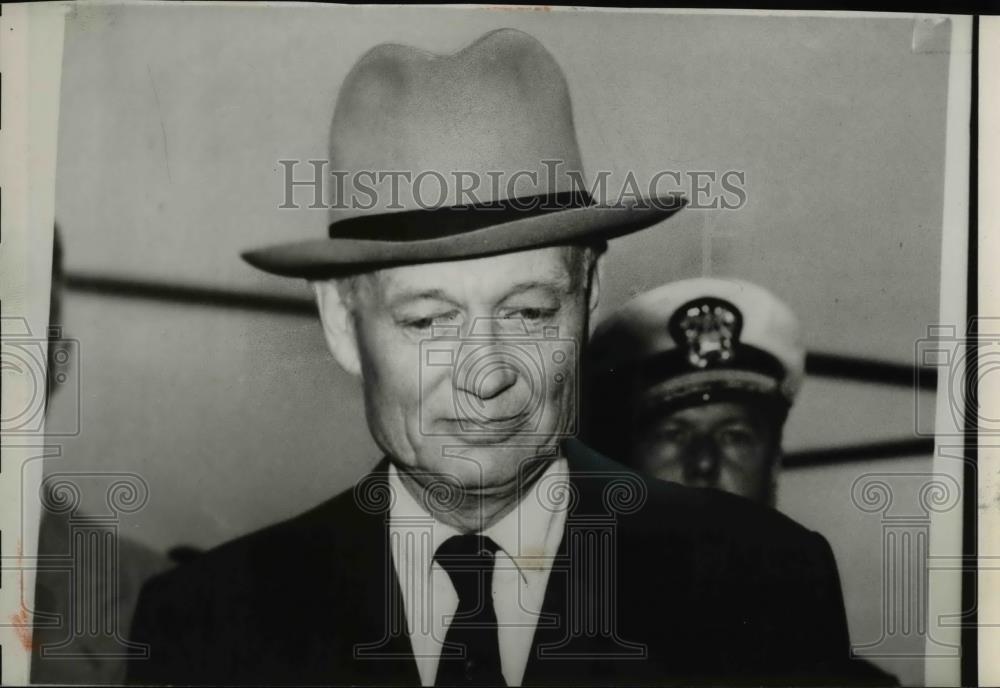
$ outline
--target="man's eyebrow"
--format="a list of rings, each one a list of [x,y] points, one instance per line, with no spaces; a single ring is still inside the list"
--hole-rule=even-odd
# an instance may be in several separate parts
[[[441,289],[415,289],[413,290],[404,290],[390,298],[388,304],[390,308],[394,308],[414,302],[424,300],[434,300],[443,301],[458,306],[458,303]]]
[[[501,302],[512,297],[534,289],[540,289],[555,293],[564,293],[568,292],[570,284],[569,277],[549,280],[531,280],[515,284],[505,292],[504,296],[500,300]]]
[[[650,423],[654,422],[658,424],[674,423],[683,426],[690,427],[691,423],[682,417],[675,417],[670,410],[674,403],[671,399],[663,399],[659,394],[652,397],[638,400],[637,407],[637,411],[643,423]]]

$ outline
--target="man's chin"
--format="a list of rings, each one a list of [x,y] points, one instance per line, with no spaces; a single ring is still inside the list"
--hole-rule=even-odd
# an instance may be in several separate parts
[[[513,447],[555,446],[563,436],[554,428],[532,426],[526,423],[500,421],[493,423],[478,423],[449,420],[440,422],[435,429],[440,433],[435,438],[437,444],[482,447],[495,446],[499,448]]]
[[[450,437],[450,441],[457,445],[461,445],[487,448],[492,447],[501,447],[529,440],[532,436],[513,430],[490,430],[488,431],[473,431],[456,433]]]
[[[515,482],[527,466],[525,462],[555,458],[558,453],[558,442],[533,435],[513,435],[500,442],[497,437],[471,436],[462,435],[451,438],[439,438],[436,449],[424,446],[424,460],[420,462],[426,472],[445,475],[470,490],[493,488]]]
[[[499,460],[507,462],[530,456],[546,456],[558,451],[562,437],[555,435],[545,436],[531,433],[477,434],[469,433],[442,439],[439,446],[444,453],[458,456],[479,457],[497,456]]]

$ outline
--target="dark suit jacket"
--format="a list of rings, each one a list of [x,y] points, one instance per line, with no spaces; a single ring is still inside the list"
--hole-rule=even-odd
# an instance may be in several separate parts
[[[566,442],[572,495],[565,533],[549,582],[524,685],[727,683],[811,684],[880,683],[886,678],[848,660],[849,640],[836,564],[826,540],[776,512],[722,492],[693,489],[644,478],[575,442]],[[132,626],[132,640],[150,644],[151,658],[133,662],[128,679],[140,683],[294,683],[414,685],[419,683],[388,545],[385,460],[356,487],[295,518],[228,543],[146,584]]]

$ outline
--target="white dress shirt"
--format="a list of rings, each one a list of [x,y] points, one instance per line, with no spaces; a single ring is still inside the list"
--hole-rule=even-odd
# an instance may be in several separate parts
[[[508,686],[520,686],[527,664],[553,561],[561,542],[566,518],[567,499],[562,499],[568,478],[566,458],[555,459],[532,486],[516,508],[483,532],[499,546],[495,559],[492,592],[498,625],[499,650],[502,672]],[[390,547],[401,591],[413,653],[423,685],[434,685],[442,646],[452,617],[458,607],[458,598],[448,574],[433,558],[438,547],[451,536],[462,534],[457,529],[435,520],[404,486],[394,466],[389,467],[389,484],[396,497],[390,511]]]

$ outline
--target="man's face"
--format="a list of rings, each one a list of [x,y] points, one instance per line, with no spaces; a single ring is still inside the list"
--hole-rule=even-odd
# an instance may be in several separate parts
[[[466,488],[500,491],[515,484],[519,463],[539,453],[537,447],[552,446],[576,426],[577,354],[588,320],[588,281],[576,253],[561,246],[477,259],[389,268],[358,278],[351,291],[353,335],[364,386],[368,424],[377,444],[418,481],[440,473],[457,478]]]
[[[763,413],[755,412],[746,404],[731,402],[714,402],[680,409],[662,416],[650,418],[639,425],[632,447],[632,463],[645,472],[656,477],[692,486],[716,488],[766,503],[771,499],[772,473],[778,448],[778,439],[774,423],[770,422]]]

